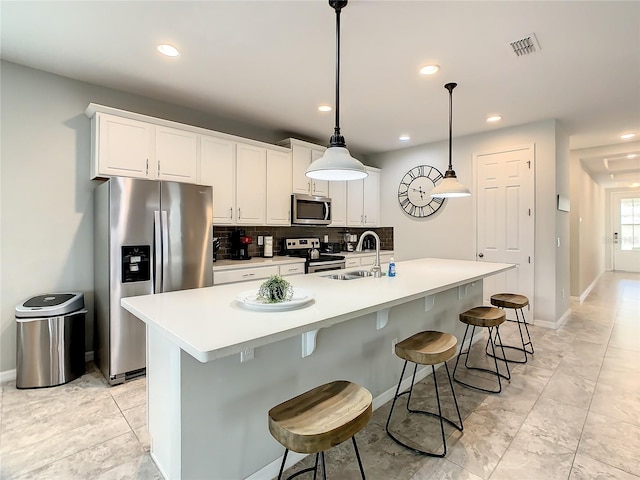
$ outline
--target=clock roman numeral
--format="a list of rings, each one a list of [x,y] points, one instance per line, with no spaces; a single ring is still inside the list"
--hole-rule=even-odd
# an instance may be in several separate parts
[[[400,201],[401,206],[406,209],[405,207],[409,204],[411,204],[407,196]]]

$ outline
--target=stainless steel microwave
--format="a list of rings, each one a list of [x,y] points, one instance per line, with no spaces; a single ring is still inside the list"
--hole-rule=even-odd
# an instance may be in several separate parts
[[[291,208],[292,216],[291,223],[294,225],[329,225],[331,222],[331,199],[327,197],[323,197],[300,194],[293,194],[291,198]]]

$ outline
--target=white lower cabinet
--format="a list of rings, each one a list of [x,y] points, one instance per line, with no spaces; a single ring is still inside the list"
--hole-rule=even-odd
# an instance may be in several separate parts
[[[279,274],[279,267],[276,265],[272,265],[268,266],[254,267],[240,269],[216,271],[213,272],[213,281],[214,285],[219,285],[229,283],[241,282],[246,281],[269,278],[270,276]]]
[[[288,264],[279,266],[279,276],[286,276],[304,274],[305,272],[305,263],[298,263],[296,264]]]

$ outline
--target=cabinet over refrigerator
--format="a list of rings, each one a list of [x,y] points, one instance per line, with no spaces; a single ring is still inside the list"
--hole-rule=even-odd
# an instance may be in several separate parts
[[[95,289],[95,361],[110,384],[114,385],[145,372],[146,352],[145,324],[120,306],[121,298],[142,295],[211,286],[213,282],[212,263],[212,189],[208,186],[113,177],[96,188],[94,202],[94,265]]]

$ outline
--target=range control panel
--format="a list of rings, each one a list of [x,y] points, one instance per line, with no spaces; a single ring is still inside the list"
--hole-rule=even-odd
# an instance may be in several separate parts
[[[137,246],[122,246],[122,283],[128,283],[146,281],[150,281],[151,263],[151,249],[150,245],[139,245]]]

